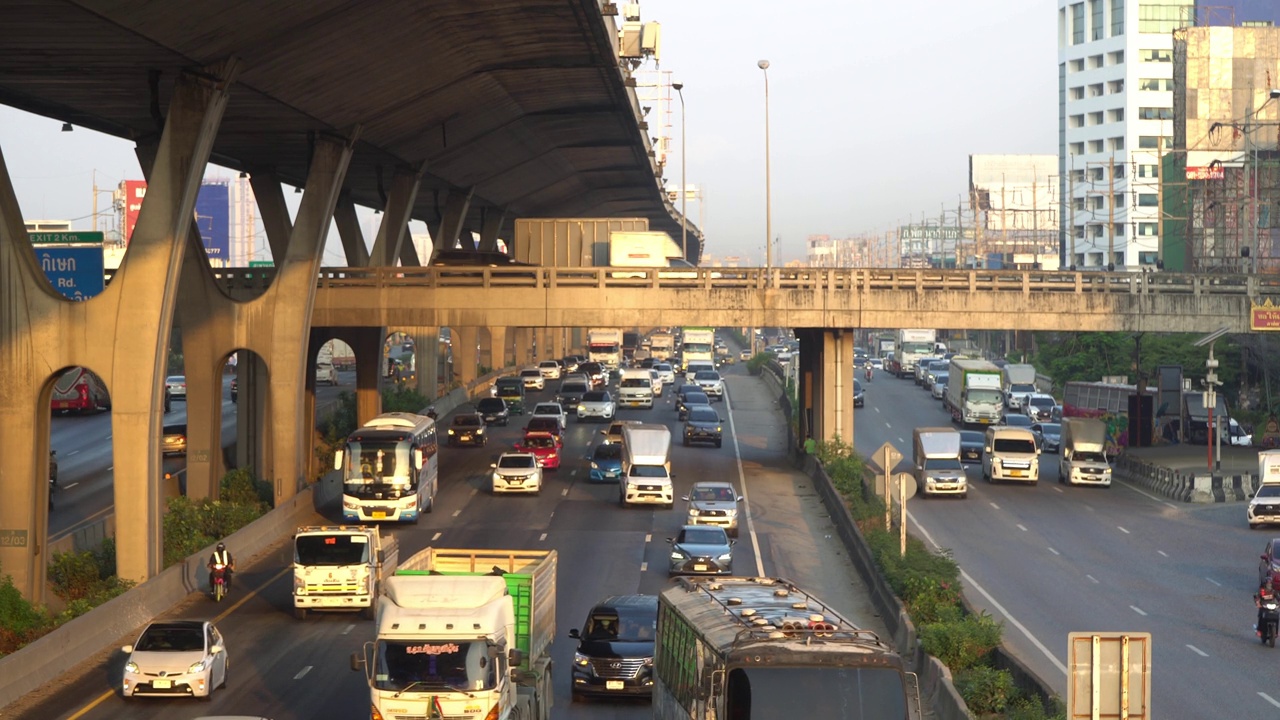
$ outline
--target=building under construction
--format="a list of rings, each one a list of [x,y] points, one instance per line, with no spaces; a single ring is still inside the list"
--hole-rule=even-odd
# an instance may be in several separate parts
[[[1239,27],[1188,27],[1175,30],[1173,54],[1174,121],[1172,147],[1166,147],[1161,162],[1160,259],[1165,269],[1173,271],[1243,273],[1251,272],[1280,273],[1280,32],[1280,28],[1269,26]]]
[[[1055,155],[979,155],[969,155],[969,208],[973,221],[973,229],[969,236],[973,246],[960,251],[961,255],[982,259],[987,268],[1012,267],[1037,267],[1056,270],[1058,263],[1059,204],[1057,175],[1058,159]]]

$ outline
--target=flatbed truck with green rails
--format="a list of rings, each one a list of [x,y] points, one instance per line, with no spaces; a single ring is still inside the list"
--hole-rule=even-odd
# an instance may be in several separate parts
[[[654,657],[656,676],[651,703],[655,720],[776,720],[786,718],[821,718],[825,720],[918,720],[922,717],[917,676],[907,671],[902,658],[872,631],[861,629],[808,592],[783,579],[752,577],[683,578],[660,594]]]

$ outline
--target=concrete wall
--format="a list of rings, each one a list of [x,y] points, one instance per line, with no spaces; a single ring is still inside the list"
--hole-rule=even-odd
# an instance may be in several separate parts
[[[1158,494],[1180,502],[1199,503],[1216,503],[1248,500],[1257,489],[1259,482],[1254,472],[1225,472],[1195,471],[1168,467],[1149,462],[1128,453],[1122,453],[1114,462],[1115,475]]]

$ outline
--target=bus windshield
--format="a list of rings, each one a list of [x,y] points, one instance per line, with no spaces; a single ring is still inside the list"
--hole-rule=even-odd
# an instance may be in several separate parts
[[[390,484],[411,486],[416,484],[416,478],[411,471],[410,452],[410,443],[406,441],[364,441],[348,441],[344,483],[348,485],[379,485]]]
[[[906,720],[908,714],[904,684],[901,674],[895,669],[874,667],[774,667],[736,668],[729,673],[727,691],[729,717],[775,718],[793,717],[832,720]]]
[[[482,641],[412,639],[414,640],[381,640],[376,643],[374,663],[374,688],[381,690],[431,693],[441,691],[470,691],[491,690],[496,687],[497,662],[490,657],[488,645]]]

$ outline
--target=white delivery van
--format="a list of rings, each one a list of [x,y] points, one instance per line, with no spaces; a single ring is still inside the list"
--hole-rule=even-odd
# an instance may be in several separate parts
[[[961,447],[961,436],[957,430],[947,427],[924,427],[915,429],[913,433],[913,455],[914,469],[917,486],[924,496],[947,494],[967,497],[967,477],[960,457]]]
[[[984,445],[983,468],[983,478],[991,482],[1006,480],[1035,483],[1039,480],[1039,461],[1040,449],[1036,444],[1034,434],[1026,427],[992,426],[987,429]]]
[[[674,507],[674,495],[669,457],[671,438],[670,430],[664,425],[643,423],[639,424],[623,424],[622,429],[622,474],[619,481],[619,503],[624,506],[635,504],[659,504],[669,508]]]
[[[1062,422],[1058,482],[1073,485],[1080,484],[1110,486],[1112,478],[1112,469],[1105,454],[1107,429],[1104,421],[1093,418],[1064,418]]]
[[[623,369],[619,383],[618,404],[625,407],[640,407],[652,409],[654,400],[653,379],[650,369]]]

